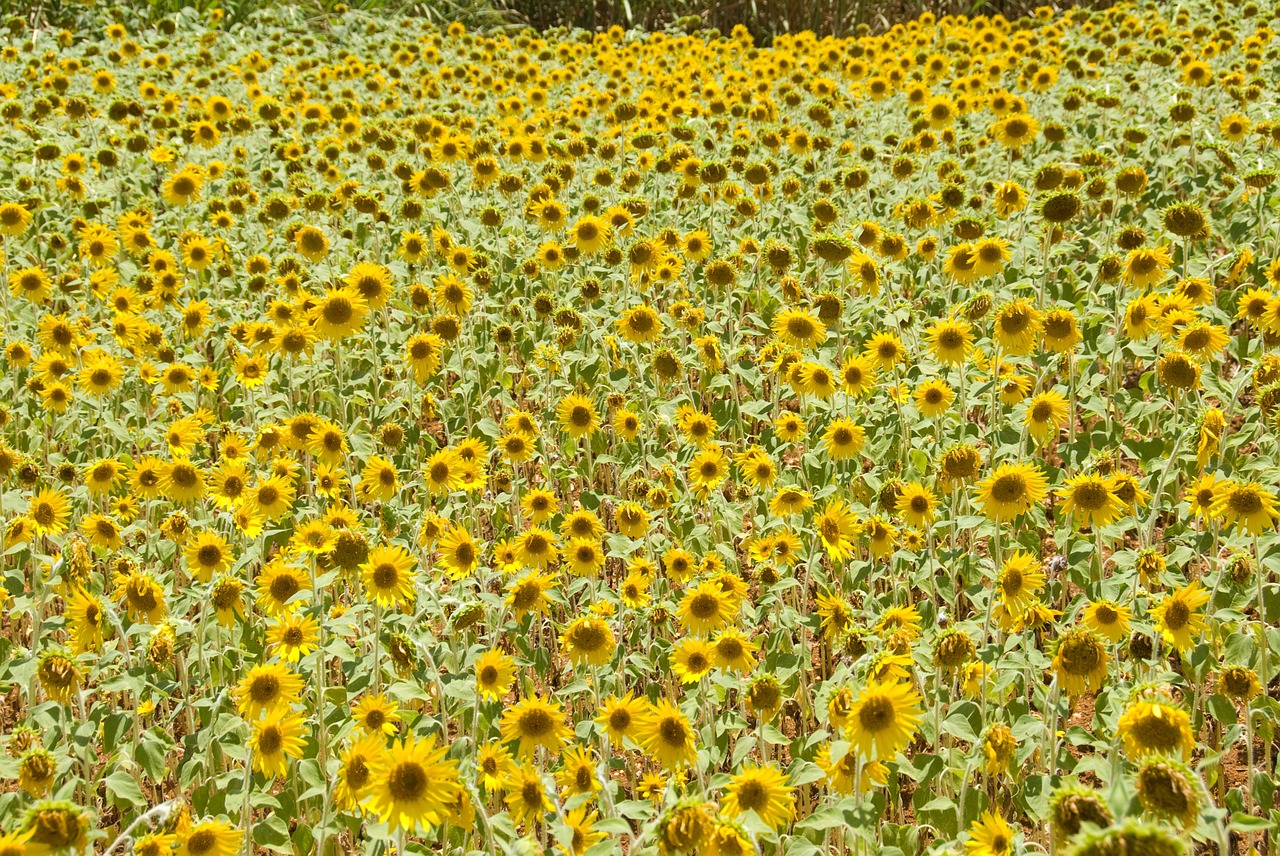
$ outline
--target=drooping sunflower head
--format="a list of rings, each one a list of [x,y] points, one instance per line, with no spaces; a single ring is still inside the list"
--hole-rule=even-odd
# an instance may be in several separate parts
[[[1050,799],[1050,828],[1056,840],[1061,843],[1073,838],[1088,824],[1100,829],[1109,826],[1115,818],[1105,800],[1094,790],[1073,783],[1064,785],[1055,791]]]

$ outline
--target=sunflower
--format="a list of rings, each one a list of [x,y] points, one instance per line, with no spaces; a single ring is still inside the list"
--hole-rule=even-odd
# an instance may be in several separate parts
[[[542,527],[534,527],[519,535],[514,544],[515,555],[521,566],[532,569],[543,570],[555,564],[559,558],[559,550],[554,533]]]
[[[1239,524],[1250,534],[1255,536],[1275,527],[1280,515],[1275,494],[1263,488],[1257,482],[1243,483],[1228,481],[1214,487],[1214,499],[1210,508],[1210,517],[1222,521],[1224,528]]]
[[[687,475],[689,484],[695,495],[702,499],[706,498],[729,476],[729,465],[719,445],[714,443],[697,450],[690,462]]]
[[[386,502],[395,497],[400,487],[398,470],[393,462],[379,455],[374,455],[369,458],[362,471],[358,489],[361,495],[367,499]]]
[[[435,333],[419,333],[409,338],[405,345],[405,357],[413,371],[415,379],[419,384],[424,385],[436,374],[441,366],[445,342]]]
[[[1219,356],[1229,341],[1225,328],[1202,321],[1186,325],[1177,333],[1175,344],[1184,351],[1198,358],[1211,360]]]
[[[43,488],[29,502],[26,516],[30,520],[33,531],[38,536],[57,536],[66,530],[70,516],[70,503],[68,497],[61,491],[55,488]]]
[[[539,696],[523,699],[514,705],[504,709],[499,725],[501,737],[504,743],[517,743],[517,751],[521,756],[530,757],[538,746],[556,753],[571,736],[571,730],[565,725],[563,708],[559,703]]]
[[[273,521],[285,516],[292,507],[296,498],[296,489],[292,479],[274,475],[261,481],[245,493],[242,506],[254,513],[260,515],[267,521]]]
[[[600,814],[584,806],[568,810],[564,815],[564,824],[569,834],[568,840],[561,843],[568,856],[582,856],[606,837],[607,832],[594,828]],[[722,849],[717,852],[725,853],[729,851]]]
[[[1191,728],[1189,715],[1183,710],[1161,701],[1141,700],[1131,703],[1120,717],[1117,724],[1117,732],[1123,740],[1127,753],[1137,760],[1152,754],[1178,756],[1188,760],[1196,746],[1196,740]]]
[[[367,799],[370,810],[393,831],[403,828],[413,833],[420,826],[429,828],[440,823],[448,814],[448,807],[454,803],[463,789],[456,762],[445,758],[447,746],[437,747],[434,736],[423,739],[410,736],[395,744],[383,755],[372,760],[369,766],[371,784]]]
[[[622,696],[612,695],[601,701],[595,721],[615,743],[622,744],[627,738],[634,738],[637,726],[646,711],[646,703],[644,699],[635,697],[633,693],[629,692]]]
[[[1110,524],[1124,512],[1124,506],[1112,490],[1112,480],[1094,473],[1082,473],[1067,479],[1064,485],[1057,493],[1061,500],[1064,513],[1071,514],[1082,526],[1093,527],[1101,527]]]
[[[1023,113],[1014,113],[999,120],[994,126],[993,134],[997,141],[1003,146],[1010,149],[1020,149],[1034,141],[1039,132],[1039,122],[1033,117]]]
[[[437,549],[440,561],[451,579],[460,580],[472,573],[479,564],[480,556],[480,549],[468,531],[463,526],[453,525],[437,543]]]
[[[362,329],[369,311],[369,304],[359,292],[349,287],[328,289],[316,302],[310,313],[310,321],[317,335],[332,341],[338,341],[353,335]]]
[[[288,760],[300,758],[303,752],[305,729],[305,713],[291,712],[277,708],[268,712],[260,719],[254,721],[249,745],[252,755],[254,769],[262,773],[269,779],[278,776],[283,777],[288,774]]]
[[[575,796],[581,794],[592,794],[601,789],[601,783],[596,772],[596,762],[592,755],[591,750],[581,745],[576,745],[562,752],[562,769],[555,774],[556,782],[566,796]]]
[[[758,766],[750,765],[744,767],[742,772],[732,777],[725,789],[722,804],[723,811],[732,816],[740,815],[750,811],[754,812],[765,825],[780,830],[794,815],[794,789],[787,784],[787,776],[774,765]]]
[[[120,549],[123,543],[120,534],[120,527],[118,523],[109,517],[98,513],[86,515],[81,521],[81,531],[92,546],[108,552]]]
[[[224,450],[224,462],[208,475],[207,485],[209,498],[218,508],[229,511],[234,510],[244,497],[248,489],[249,477],[248,469],[244,462],[236,460],[226,460]]]
[[[1043,340],[1045,348],[1049,351],[1059,354],[1070,354],[1080,342],[1081,338],[1075,314],[1070,309],[1051,309],[1045,315],[1043,325]]]
[[[77,587],[66,599],[64,613],[68,627],[67,643],[73,654],[100,651],[103,645],[106,616],[101,600],[95,595]]]
[[[1035,465],[1003,463],[976,486],[978,501],[981,505],[984,513],[989,519],[998,520],[1019,516],[1044,500],[1047,494],[1048,479]]]
[[[1107,639],[1110,643],[1114,644],[1129,636],[1130,622],[1133,614],[1130,608],[1110,600],[1090,601],[1081,616],[1085,626]]]
[[[825,366],[818,363],[806,362],[799,364],[793,376],[793,383],[798,382],[797,390],[802,394],[812,396],[820,400],[829,400],[837,390],[836,378],[833,372]]]
[[[282,615],[295,608],[302,599],[298,595],[309,592],[310,584],[306,574],[279,561],[274,561],[267,564],[258,575],[256,590],[257,603],[272,617]]]
[[[981,458],[977,448],[967,444],[960,444],[947,449],[940,458],[938,469],[939,488],[949,491],[969,483],[979,474],[981,467]]]
[[[549,795],[538,771],[528,764],[520,764],[504,785],[507,791],[505,802],[515,822],[532,826],[542,821],[545,815],[555,809],[556,805]]]
[[[60,647],[51,647],[41,652],[37,661],[36,676],[47,697],[62,705],[69,706],[78,694],[82,685],[84,676],[80,667],[68,651]]]
[[[636,726],[635,739],[642,748],[656,759],[663,768],[670,771],[697,762],[697,751],[694,731],[688,719],[675,704],[665,698],[660,698],[656,704],[650,706]]]
[[[1165,278],[1172,263],[1171,252],[1169,246],[1161,246],[1153,249],[1137,248],[1130,250],[1123,264],[1123,279],[1129,286],[1136,288],[1144,288],[1161,283]]]
[[[363,298],[370,309],[379,309],[387,303],[391,293],[391,271],[382,265],[362,261],[353,266],[344,279],[346,287]]]
[[[991,237],[974,242],[972,250],[974,259],[974,273],[979,277],[990,276],[1000,272],[1011,258],[1008,241],[1001,238]]]
[[[325,234],[318,228],[307,225],[299,229],[294,235],[294,247],[306,260],[314,262],[321,261],[327,253],[329,248],[329,242]]]
[[[944,363],[958,365],[963,364],[972,346],[972,327],[962,318],[951,317],[934,323],[926,329],[925,334],[928,339],[935,358]]]
[[[837,418],[828,425],[823,436],[823,445],[827,455],[832,461],[839,461],[858,457],[865,443],[866,435],[862,427],[851,420],[844,418]]]
[[[115,598],[122,602],[130,619],[135,621],[142,619],[151,624],[157,624],[163,621],[167,615],[167,607],[164,596],[164,590],[154,578],[145,572],[131,568],[127,573],[118,574],[116,578]]]
[[[876,364],[866,356],[852,355],[844,360],[837,372],[841,387],[846,393],[856,398],[862,398],[866,396],[875,388],[878,370]]]
[[[864,347],[864,355],[881,369],[888,371],[893,369],[895,365],[906,360],[908,354],[901,341],[894,333],[875,333],[868,341]]]
[[[853,538],[861,531],[855,514],[847,503],[831,497],[814,520],[814,528],[822,545],[831,559],[838,562],[852,555],[854,547]]]
[[[778,313],[773,320],[772,329],[779,340],[793,347],[802,348],[815,348],[827,339],[827,326],[817,317],[801,309],[792,308]]]
[[[243,837],[242,832],[223,819],[206,819],[191,826],[179,839],[177,850],[178,856],[234,856],[240,849]]]
[[[0,234],[13,237],[22,235],[28,228],[32,219],[32,214],[25,206],[14,203],[0,204]]]
[[[990,775],[1008,775],[1014,764],[1018,747],[1018,740],[1007,725],[997,722],[989,727],[983,736],[981,745],[984,762],[984,771]]]
[[[1052,435],[1056,436],[1057,432],[1067,425],[1071,417],[1070,406],[1065,396],[1055,390],[1048,390],[1038,394],[1027,401],[1024,422],[1029,435],[1042,444]]]
[[[1043,314],[1027,299],[1021,298],[1005,304],[998,310],[994,321],[993,336],[1003,352],[1010,355],[1019,356],[1031,353],[1040,338],[1043,322]]]
[[[474,665],[476,692],[482,698],[496,701],[504,698],[510,689],[516,670],[515,661],[500,650],[491,649],[482,653],[476,660]]]
[[[767,452],[758,447],[752,447],[747,450],[735,456],[735,461],[738,465],[744,480],[753,488],[759,491],[767,490],[776,480],[778,473],[777,466]]]
[[[968,838],[965,843],[965,856],[1006,856],[1014,852],[1015,831],[998,812],[988,810],[971,824],[968,830]]]
[[[288,708],[298,700],[305,685],[303,679],[283,664],[261,664],[250,668],[233,692],[236,699],[238,712],[247,719],[254,720],[266,714]]]
[[[744,674],[750,673],[755,667],[759,646],[736,629],[727,628],[715,636],[711,646],[715,663],[718,667]]]
[[[612,658],[616,643],[614,635],[605,621],[596,617],[581,616],[569,624],[560,637],[561,644],[570,662],[576,665],[604,666],[608,664]]]
[[[935,378],[924,382],[917,388],[914,394],[914,399],[917,409],[927,418],[937,418],[947,411],[955,397],[955,393],[945,381]]]
[[[662,322],[657,312],[651,307],[647,305],[639,305],[628,310],[617,320],[616,325],[621,335],[629,341],[638,344],[648,343],[657,339],[662,335],[663,327]],[[562,415],[561,422],[565,421]]]
[[[516,772],[515,759],[502,743],[489,743],[478,748],[476,755],[476,774],[479,784],[486,792],[491,793],[504,789]]]
[[[1106,679],[1108,666],[1108,654],[1100,639],[1088,628],[1076,628],[1068,631],[1059,637],[1052,665],[1060,685],[1073,699],[1088,692],[1096,692]]]
[[[546,613],[549,605],[547,594],[557,584],[558,580],[555,574],[540,573],[535,571],[522,576],[510,584],[505,602],[506,607],[511,609],[516,619],[521,620],[530,612],[541,615]]]
[[[99,496],[109,493],[123,476],[123,472],[119,462],[113,459],[101,459],[87,466],[84,473],[84,482],[90,493]]]
[[[214,574],[224,571],[228,568],[233,557],[226,540],[216,532],[207,531],[198,533],[185,544],[184,553],[188,566],[200,582],[209,582]]]
[[[381,545],[370,550],[367,560],[360,567],[365,588],[370,597],[382,608],[399,608],[413,599],[415,579],[413,571],[417,563],[416,558],[400,545]]]
[[[575,441],[583,437],[590,437],[599,427],[599,417],[594,404],[589,398],[578,394],[572,394],[562,399],[556,406],[557,417],[564,431]]]
[[[949,249],[947,257],[943,265],[943,272],[958,284],[965,285],[972,283],[977,277],[977,258],[971,243],[965,242],[953,246]]]
[[[1208,628],[1205,617],[1198,611],[1210,601],[1210,593],[1195,580],[1164,597],[1151,611],[1151,615],[1164,639],[1178,652],[1186,652],[1194,646],[1196,638]]]
[[[851,708],[847,727],[848,737],[865,759],[872,760],[891,760],[911,741],[922,715],[920,695],[907,683],[878,683],[872,682],[858,695]]]
[[[44,269],[37,267],[31,267],[18,270],[10,274],[8,279],[10,292],[15,297],[24,297],[31,302],[38,305],[42,304],[48,299],[51,283],[49,275]]]
[[[463,463],[454,448],[445,448],[437,451],[431,455],[423,465],[423,481],[429,492],[436,495],[446,495],[461,486],[463,474]]]
[[[714,649],[706,640],[695,637],[688,637],[675,645],[671,653],[671,671],[682,683],[689,684],[696,683],[711,672],[715,665]]]
[[[372,781],[371,770],[386,755],[385,736],[380,732],[367,733],[339,752],[339,766],[333,792],[334,798],[340,810],[351,811],[358,809],[368,793]]]
[[[285,663],[294,664],[316,650],[319,636],[319,621],[298,611],[294,611],[279,618],[268,626],[267,641],[272,651]]]
[[[1257,673],[1252,669],[1240,666],[1229,666],[1222,669],[1217,680],[1217,691],[1229,699],[1236,701],[1248,702],[1260,694],[1262,689]]]
[[[681,626],[685,631],[699,635],[708,635],[714,633],[731,623],[737,610],[733,602],[714,581],[704,580],[692,588],[688,589],[677,607],[677,616]]]
[[[1221,497],[1225,497],[1228,490],[1232,487],[1233,483],[1221,479],[1214,473],[1203,473],[1193,482],[1189,483],[1185,491],[1184,496],[1192,513],[1206,521],[1214,519],[1213,509]]]
[[[1032,606],[1047,580],[1040,563],[1032,554],[1019,550],[1005,559],[996,581],[996,588],[1006,610],[1015,615],[1021,615]]]

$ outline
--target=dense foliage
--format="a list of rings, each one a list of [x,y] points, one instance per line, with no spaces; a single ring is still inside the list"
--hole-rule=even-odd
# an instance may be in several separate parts
[[[417,17],[330,16],[319,31],[284,8],[243,27],[191,18],[91,34],[10,28],[0,52],[0,234],[4,282],[0,398],[0,692],[0,854],[174,854],[447,852],[921,854],[1268,852],[1273,835],[1280,625],[1276,434],[1280,389],[1280,241],[1276,208],[1278,9],[1197,3],[1004,17],[926,17],[853,39],[783,36],[764,49],[734,32],[477,34]]]

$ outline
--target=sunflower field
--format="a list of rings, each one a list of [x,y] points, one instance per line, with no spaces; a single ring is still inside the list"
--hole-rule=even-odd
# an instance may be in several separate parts
[[[743,30],[476,31],[348,10],[309,21],[281,6],[236,26],[184,12],[144,30],[0,28],[0,556],[0,855],[218,856],[371,854],[1161,856],[1274,853],[1280,696],[1280,193],[1280,7],[1195,0],[1004,17],[923,17],[844,39],[789,34],[761,47]]]

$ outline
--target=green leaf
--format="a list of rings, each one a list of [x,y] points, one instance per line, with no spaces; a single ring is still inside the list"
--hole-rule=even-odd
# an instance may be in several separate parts
[[[1269,819],[1246,815],[1237,814],[1232,816],[1231,820],[1228,827],[1230,831],[1242,833],[1250,833],[1268,830],[1272,828],[1273,824]]]
[[[122,771],[115,771],[106,777],[104,783],[106,787],[106,792],[115,806],[122,809],[128,807],[138,809],[145,809],[148,804],[148,800],[133,777]]]
[[[255,825],[253,831],[253,840],[258,845],[277,852],[292,853],[293,849],[287,824],[279,814],[271,814],[263,821]]]
[[[150,780],[154,782],[159,782],[164,780],[166,773],[166,766],[165,761],[168,750],[168,745],[149,731],[144,733],[139,741],[135,755],[135,759],[145,772]]]

